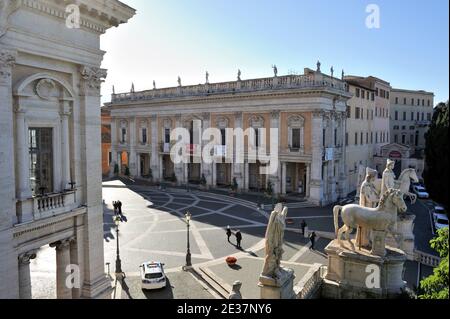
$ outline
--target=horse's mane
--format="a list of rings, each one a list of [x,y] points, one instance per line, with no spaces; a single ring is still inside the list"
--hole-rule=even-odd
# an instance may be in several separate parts
[[[414,169],[410,168],[407,168],[409,169],[405,169],[404,172],[403,170],[398,179],[400,181],[401,181],[405,175],[407,173],[411,171],[412,170]]]
[[[389,189],[389,190],[385,192],[382,196],[380,200],[379,205],[380,208],[384,208],[385,205],[388,198],[392,196],[391,195],[395,193],[397,191],[394,189]]]

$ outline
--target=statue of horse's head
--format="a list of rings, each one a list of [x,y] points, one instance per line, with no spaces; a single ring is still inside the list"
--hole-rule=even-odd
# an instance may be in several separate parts
[[[380,206],[384,206],[389,202],[390,202],[396,207],[398,212],[402,213],[406,213],[407,209],[407,206],[404,200],[404,193],[397,189],[389,189],[382,197],[380,201]]]

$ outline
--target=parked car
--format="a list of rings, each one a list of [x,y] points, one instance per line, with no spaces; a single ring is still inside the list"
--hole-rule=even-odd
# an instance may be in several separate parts
[[[167,280],[166,276],[164,272],[164,264],[160,262],[147,262],[140,265],[141,275],[141,286],[143,290],[153,290],[165,288],[167,284]]]
[[[421,199],[428,199],[429,197],[429,195],[425,188],[421,186],[414,186],[413,188],[413,192]]]
[[[449,220],[447,215],[442,207],[437,207],[436,206],[435,211],[433,214],[434,228],[435,226],[436,231],[449,226]],[[439,209],[436,210],[436,207],[437,208]]]

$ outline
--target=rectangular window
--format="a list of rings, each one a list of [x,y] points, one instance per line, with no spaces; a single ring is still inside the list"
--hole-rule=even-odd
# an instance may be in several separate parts
[[[371,132],[370,135],[371,136],[370,139],[370,143],[373,144],[373,132]]]
[[[338,142],[338,138],[337,134],[338,132],[336,128],[334,131],[334,146],[337,146]]]
[[[403,121],[406,121],[407,117],[407,113],[405,112],[403,112]]]
[[[397,143],[398,143],[398,137],[397,133],[394,137],[394,142]]]
[[[378,132],[376,132],[375,137],[375,143],[378,144]]]
[[[406,144],[406,135],[402,135],[402,144]]]
[[[427,120],[430,121],[432,120],[431,115],[431,113],[427,113]]]
[[[292,148],[295,149],[300,149],[300,130],[299,128],[295,128],[293,129],[292,130]]]
[[[358,145],[358,133],[355,133],[355,145]]]
[[[369,134],[367,131],[366,136],[366,144],[369,144]]]
[[[421,115],[421,120],[424,121],[425,120],[425,116],[423,112]]]
[[[361,108],[357,107],[355,109],[355,119],[359,119],[360,117],[360,109]]]
[[[375,99],[375,93],[372,92],[371,96],[371,100],[374,101]]]
[[[432,104],[431,103],[429,99],[427,103],[428,107]]]
[[[126,143],[126,136],[127,132],[126,128],[122,128],[121,131],[121,141],[122,143]]]
[[[148,129],[144,128],[142,130],[142,142],[143,144],[147,144],[147,130]]]
[[[361,95],[362,99],[365,99],[365,90],[361,90]]]
[[[407,104],[407,100],[408,99],[404,98],[404,103],[402,104],[406,105]]]
[[[226,145],[226,129],[222,129],[220,130],[221,132],[221,145],[224,146]]]
[[[164,131],[164,143],[169,144],[170,144],[170,135],[171,131],[170,133],[171,130],[167,128]]]
[[[358,97],[359,99],[360,95],[360,89],[358,88],[356,88],[355,94],[356,92],[356,97]]]
[[[259,148],[260,144],[260,132],[258,128],[254,129],[255,131],[255,147],[258,148]]]
[[[414,121],[414,112],[411,112],[411,121]]]
[[[398,111],[395,111],[395,119],[397,122],[398,118]]]
[[[363,134],[361,131],[360,138],[360,142],[362,146],[364,143]]]
[[[415,103],[414,102],[414,98],[412,98],[411,100],[411,104],[413,107]]]
[[[349,105],[347,105],[347,118],[351,118],[351,106]]]
[[[347,147],[349,144],[349,135],[347,132],[345,135],[345,141]]]
[[[53,128],[29,128],[29,143],[30,183],[31,189],[34,196],[51,193],[53,192]]]
[[[399,104],[399,99],[397,96],[395,99],[395,104]]]
[[[108,154],[108,160],[109,166],[112,162],[112,154],[110,151]]]
[[[420,112],[417,112],[417,119],[415,120],[420,121]]]

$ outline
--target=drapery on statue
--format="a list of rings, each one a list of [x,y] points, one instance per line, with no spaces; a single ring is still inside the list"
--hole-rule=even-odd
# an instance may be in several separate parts
[[[359,198],[360,196],[360,192],[362,183],[364,182],[366,175],[366,169],[363,165],[359,165],[358,167],[357,184],[356,189],[357,191],[356,198]]]
[[[238,299],[242,299],[242,295],[240,291],[242,286],[242,282],[238,281],[235,281],[233,284],[232,291],[229,296],[230,301],[231,300]]]
[[[335,206],[333,210],[336,236],[338,241],[341,246],[343,245],[341,238],[345,234],[346,239],[350,244],[353,250],[356,250],[350,239],[350,234],[352,230],[361,227],[365,228],[371,231],[384,232],[384,237],[386,236],[385,232],[390,232],[399,244],[398,234],[396,229],[398,212],[405,213],[407,209],[407,207],[403,199],[404,195],[400,190],[394,189],[390,189],[384,193],[377,208],[368,208],[353,204],[344,206]],[[345,225],[340,229],[338,224],[339,215],[340,214]],[[372,245],[372,255],[375,248]]]
[[[387,159],[387,163],[385,171],[384,170],[381,183],[381,187],[380,194],[382,195],[388,190],[391,188],[395,188],[395,181],[396,177],[394,172],[393,171],[396,162],[389,159]]]
[[[285,226],[285,222],[288,211],[288,208],[283,208],[282,204],[277,204],[274,211],[271,214],[265,237],[265,260],[263,269],[262,276],[271,278],[276,279],[280,278],[281,271],[281,267],[280,265],[283,253],[284,253],[283,247]]]
[[[359,205],[363,207],[373,208],[377,207],[380,197],[380,195],[374,183],[377,176],[377,171],[370,168],[366,168],[366,177],[364,182],[362,183],[360,191],[360,200]],[[357,231],[356,242],[358,247],[365,247],[369,246],[370,242],[370,231],[366,228],[360,226]]]

